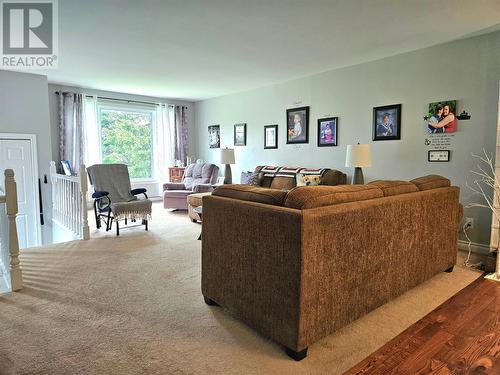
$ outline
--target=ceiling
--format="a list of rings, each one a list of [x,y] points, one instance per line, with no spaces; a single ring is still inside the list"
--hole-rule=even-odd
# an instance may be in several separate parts
[[[163,97],[199,100],[272,84],[344,66],[352,65],[434,45],[453,40],[494,27],[500,23],[500,0],[235,0],[59,0],[59,66],[57,70],[39,71],[48,76],[50,82],[80,86],[89,88]]]

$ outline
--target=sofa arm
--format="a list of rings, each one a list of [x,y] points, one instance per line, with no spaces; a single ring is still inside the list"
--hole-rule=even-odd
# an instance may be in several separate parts
[[[184,184],[182,183],[164,183],[163,186],[163,190],[186,190],[186,188]]]
[[[210,192],[214,190],[214,188],[209,184],[198,184],[193,187],[193,192],[196,193],[201,193]]]

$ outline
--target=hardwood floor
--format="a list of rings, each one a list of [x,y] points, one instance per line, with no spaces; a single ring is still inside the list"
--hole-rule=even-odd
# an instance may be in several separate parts
[[[345,374],[482,374],[500,374],[500,283],[488,280],[481,277],[389,342]]]

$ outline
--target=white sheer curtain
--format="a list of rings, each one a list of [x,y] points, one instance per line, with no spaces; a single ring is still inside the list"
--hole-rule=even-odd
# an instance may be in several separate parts
[[[89,166],[101,163],[102,159],[99,125],[97,110],[97,96],[92,96],[84,95],[83,115],[84,133],[84,161],[86,166]]]
[[[157,107],[155,134],[156,135],[155,140],[155,177],[160,182],[167,181],[168,175],[168,167],[174,165],[175,137],[174,105],[159,103]]]

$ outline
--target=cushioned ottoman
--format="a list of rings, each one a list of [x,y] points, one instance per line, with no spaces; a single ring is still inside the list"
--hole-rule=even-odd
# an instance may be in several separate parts
[[[196,207],[202,206],[202,200],[203,196],[211,195],[211,192],[206,192],[204,193],[197,193],[191,194],[187,196],[188,211],[188,215],[190,219],[194,222],[201,221],[201,219],[197,213],[192,210]]]

